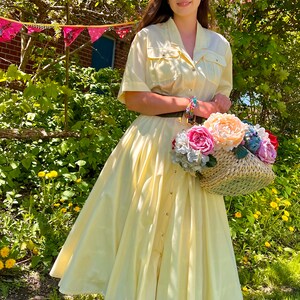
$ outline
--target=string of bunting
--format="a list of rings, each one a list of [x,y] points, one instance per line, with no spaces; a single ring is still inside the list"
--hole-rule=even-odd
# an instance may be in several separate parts
[[[34,23],[24,22],[15,21],[7,18],[0,17],[0,42],[9,42],[19,33],[23,26],[27,29],[27,34],[31,34],[35,32],[40,32],[46,29],[58,27],[62,29],[64,38],[64,42],[67,47],[71,45],[76,39],[84,29],[87,29],[92,43],[99,39],[108,29],[112,28],[122,40],[131,30],[134,23],[136,22],[129,22],[116,24],[98,25],[71,25],[49,24]]]

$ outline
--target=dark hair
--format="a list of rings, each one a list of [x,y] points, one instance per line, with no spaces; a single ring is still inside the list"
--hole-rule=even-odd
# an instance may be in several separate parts
[[[150,0],[145,10],[141,20],[137,27],[137,31],[138,31],[145,27],[149,25],[154,24],[165,22],[171,17],[173,16],[173,12],[170,7],[167,0]],[[200,4],[198,8],[197,18],[200,24],[205,28],[209,28],[209,22],[208,18],[209,12],[209,0],[201,0]]]

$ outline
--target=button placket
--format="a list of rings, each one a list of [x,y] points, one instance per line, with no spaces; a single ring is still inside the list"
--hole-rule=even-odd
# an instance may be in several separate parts
[[[162,254],[164,246],[164,242],[170,218],[169,218],[173,204],[174,200],[174,196],[175,194],[173,191],[174,184],[171,183],[171,185],[168,194],[167,201],[165,201],[161,211],[161,215],[159,217],[159,223],[158,225],[160,229],[158,246],[160,254]],[[174,169],[174,174],[176,174],[178,170]]]

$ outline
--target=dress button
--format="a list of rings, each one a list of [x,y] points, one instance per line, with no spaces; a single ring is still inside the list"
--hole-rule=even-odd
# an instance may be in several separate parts
[[[173,192],[170,192],[170,195],[173,195]]]
[[[197,70],[194,68],[192,68],[193,73],[195,71]]]
[[[168,218],[169,214],[167,211],[165,214]]]

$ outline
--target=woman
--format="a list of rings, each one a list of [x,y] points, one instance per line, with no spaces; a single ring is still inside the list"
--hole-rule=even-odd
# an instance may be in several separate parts
[[[106,300],[233,300],[242,299],[223,198],[219,195],[211,194],[200,188],[197,179],[172,163],[170,152],[173,138],[180,131],[191,126],[185,116],[199,122],[214,112],[227,112],[231,104],[228,97],[232,87],[230,44],[220,35],[207,29],[208,9],[208,0],[151,0],[132,43],[118,99],[126,104],[128,108],[141,114],[128,129],[109,158],[100,175],[52,269],[51,275],[60,278],[60,291],[67,294],[104,293]]]

